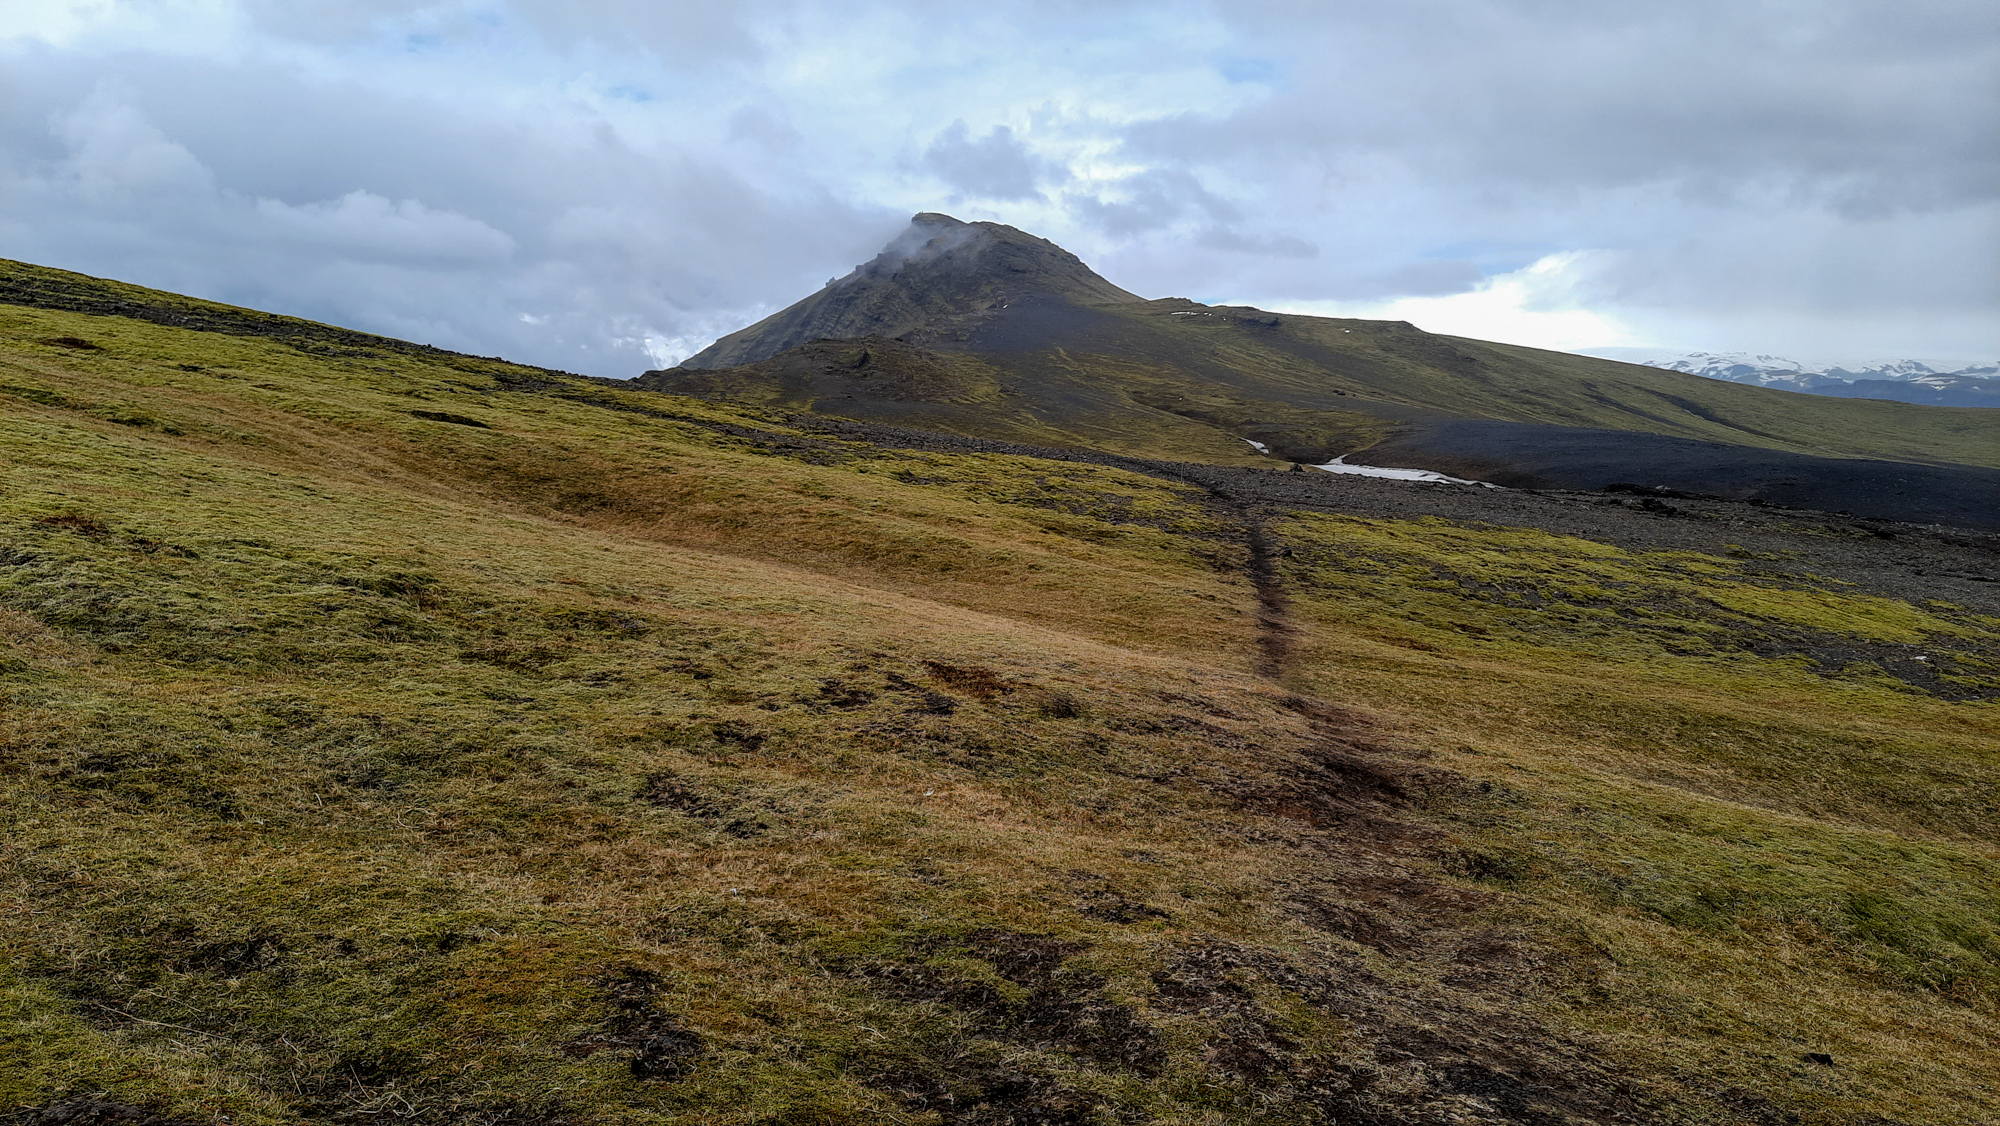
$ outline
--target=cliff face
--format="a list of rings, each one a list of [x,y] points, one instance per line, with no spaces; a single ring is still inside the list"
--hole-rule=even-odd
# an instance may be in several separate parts
[[[1077,304],[1135,303],[1143,300],[1097,275],[1077,257],[1050,242],[1005,225],[987,222],[966,223],[942,214],[922,213],[875,258],[814,294],[757,323],[722,338],[682,363],[685,368],[723,368],[762,360],[820,338],[897,337],[938,319],[983,311],[1021,297],[1053,298]]]

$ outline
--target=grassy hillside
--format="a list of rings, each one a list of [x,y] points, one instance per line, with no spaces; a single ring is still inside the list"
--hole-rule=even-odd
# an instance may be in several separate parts
[[[1184,472],[861,441],[762,410],[660,395],[12,266],[0,303],[0,903],[0,1102],[79,1115],[90,1099],[197,1123],[1672,1123],[1955,1124],[2000,1118],[2000,817],[2000,608],[1990,596],[1991,540],[1869,532],[1794,516],[1577,507],[1567,533],[1520,496],[1478,518],[1397,510],[1394,484],[1330,481],[1310,505],[1250,500]],[[1851,564],[1862,546],[1896,565]]]
[[[2000,467],[2000,412],[1815,396],[1741,385],[1632,364],[1425,333],[1405,323],[1304,317],[1170,300],[1089,306],[1026,300],[973,315],[944,318],[900,341],[827,341],[742,367],[719,370],[674,369],[645,375],[639,387],[867,420],[942,427],[978,436],[1236,464],[1255,463],[1244,438],[1260,441],[1282,455],[1315,462],[1360,451],[1403,429],[1442,419],[1480,419],[1637,432],[1822,456]],[[876,365],[855,367],[858,352],[872,347]]]
[[[1404,323],[1270,315],[1247,309],[1207,309],[1156,302],[1130,309],[1107,307],[1103,311],[1140,327],[1107,335],[1106,345],[1145,354],[1235,388],[1248,398],[1307,407],[1366,410],[1391,418],[1459,417],[1635,431],[1820,455],[2000,466],[2000,417],[1988,412],[1861,400],[1841,400],[1753,387],[1616,361],[1431,334]]]

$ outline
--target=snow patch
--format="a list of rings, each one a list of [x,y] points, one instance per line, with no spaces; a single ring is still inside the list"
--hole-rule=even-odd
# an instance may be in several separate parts
[[[1366,466],[1345,463],[1344,456],[1313,467],[1329,473],[1365,476],[1388,479],[1435,483],[1447,483],[1494,488],[1500,487],[1490,483],[1458,478],[1431,471],[1412,469]]]
[[[1649,366],[1751,385],[1807,391],[1865,380],[1913,383],[1934,387],[1950,387],[1956,380],[2000,377],[2000,363],[1976,363],[1948,371],[1936,369],[1920,361],[1908,359],[1812,367],[1788,358],[1762,354],[1693,352],[1679,357],[1643,361]]]
[[[1453,477],[1432,471],[1347,464],[1344,455],[1328,463],[1312,466],[1328,473],[1365,476],[1387,479],[1437,483],[1447,483],[1473,485],[1489,488],[1501,488],[1490,483]],[[1243,438],[1246,443],[1263,453],[1269,453],[1269,446],[1253,439]]]

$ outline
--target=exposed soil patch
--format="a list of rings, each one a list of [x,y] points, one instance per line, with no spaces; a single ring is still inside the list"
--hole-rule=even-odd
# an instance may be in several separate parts
[[[1130,924],[1156,919],[1169,919],[1170,913],[1141,901],[1128,898],[1119,893],[1106,889],[1096,889],[1084,893],[1080,898],[1080,911],[1086,917],[1097,921],[1124,924]]]
[[[1479,788],[1457,773],[1425,765],[1416,752],[1385,737],[1364,716],[1294,695],[1280,701],[1283,706],[1310,719],[1312,740],[1291,750],[1265,749],[1257,767],[1223,774],[1208,781],[1209,787],[1236,800],[1245,810],[1285,819],[1326,834],[1350,861],[1362,854],[1419,854],[1443,833],[1420,814],[1439,801],[1456,801]],[[1236,738],[1218,731],[1226,741]]]
[[[1420,948],[1425,940],[1415,929],[1405,925],[1391,915],[1364,907],[1331,902],[1316,896],[1303,896],[1292,901],[1292,906],[1302,919],[1317,929],[1391,956],[1408,954]]]
[[[669,772],[661,772],[649,776],[638,794],[639,799],[653,805],[674,810],[718,828],[732,836],[748,839],[771,831],[772,824],[763,811],[743,805],[726,803],[696,785]]]
[[[0,1120],[12,1126],[197,1126],[188,1120],[170,1118],[136,1107],[92,1097],[77,1097],[38,1107],[22,1108],[1,1116]]]
[[[848,972],[884,992],[907,1001],[947,1005],[968,1015],[973,1029],[983,1038],[1059,1052],[1111,1071],[1155,1075],[1167,1057],[1161,1036],[1135,1010],[1106,996],[1104,977],[1066,963],[1089,948],[1082,943],[988,928],[956,941],[936,940],[919,944],[922,956],[967,955],[988,963],[999,979],[1017,988],[1012,991],[920,959],[866,961],[849,966]]]
[[[1632,1086],[1585,1045],[1566,1040],[1530,1019],[1491,1007],[1492,1000],[1422,992],[1391,983],[1356,961],[1308,966],[1227,943],[1188,948],[1169,968],[1154,974],[1158,1005],[1202,1017],[1225,1030],[1209,1044],[1205,1057],[1213,1070],[1252,1081],[1272,1100],[1314,1108],[1337,1122],[1383,1126],[1443,1126],[1447,1123],[1508,1123],[1523,1126],[1573,1126],[1578,1123],[1641,1123],[1653,1120]],[[1259,997],[1279,991],[1348,1022],[1358,1034],[1341,1057],[1302,1057]]]
[[[64,514],[38,518],[35,522],[40,526],[68,531],[91,538],[106,536],[110,533],[110,529],[95,517],[75,514]]]
[[[951,687],[983,700],[1012,693],[1016,687],[990,668],[973,665],[960,666],[938,661],[925,661],[924,666],[931,676]]]
[[[418,419],[491,430],[491,425],[483,421],[466,416],[446,412],[419,410],[408,411],[410,416]]]
[[[1258,669],[1263,675],[1277,677],[1283,672],[1294,647],[1295,631],[1288,621],[1288,600],[1285,596],[1282,581],[1274,562],[1275,556],[1261,522],[1249,517],[1246,510],[1239,510],[1238,516],[1249,552],[1249,563],[1246,571],[1257,593],[1259,630],[1257,641],[1260,653]]]
[[[864,1080],[871,1086],[898,1096],[911,1111],[936,1114],[942,1126],[1094,1126],[1104,1121],[1099,1112],[1109,1102],[1102,1095],[1070,1086],[1052,1077],[985,1060],[956,1060],[946,1069],[891,1068],[880,1071]]]
[[[655,998],[661,984],[655,974],[628,967],[607,973],[596,984],[613,1011],[598,1030],[561,1046],[563,1053],[577,1059],[607,1050],[630,1052],[629,1070],[635,1079],[671,1082],[686,1078],[707,1050],[700,1035],[682,1027],[674,1017],[658,1009]]]
[[[915,683],[897,673],[885,673],[885,681],[892,690],[914,698],[909,713],[917,715],[953,715],[956,711],[960,702],[956,698]]]
[[[819,692],[808,703],[816,710],[836,709],[841,710],[852,710],[864,707],[876,699],[876,692],[850,683],[842,678],[828,678],[821,681]]]
[[[1102,991],[1106,981],[1095,973],[1066,966],[1068,959],[1086,949],[1082,944],[1058,941],[1039,936],[989,929],[969,935],[968,952],[991,963],[1001,977],[1029,991],[1024,1003],[1009,1008],[1006,1039],[1057,1048],[1087,1058],[1104,1067],[1153,1075],[1166,1057],[1158,1033],[1142,1021],[1131,1008],[1107,998]]]

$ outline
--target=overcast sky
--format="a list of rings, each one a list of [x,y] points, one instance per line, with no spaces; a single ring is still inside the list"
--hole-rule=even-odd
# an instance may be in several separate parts
[[[0,255],[569,370],[622,377],[671,362],[865,261],[919,209],[1007,222],[1062,243],[1130,291],[1295,311],[1407,319],[1430,330],[1618,356],[1732,349],[1824,362],[1910,357],[1949,363],[2000,358],[2000,5],[1990,0],[1383,0],[789,2],[784,0],[6,0],[0,7]]]

